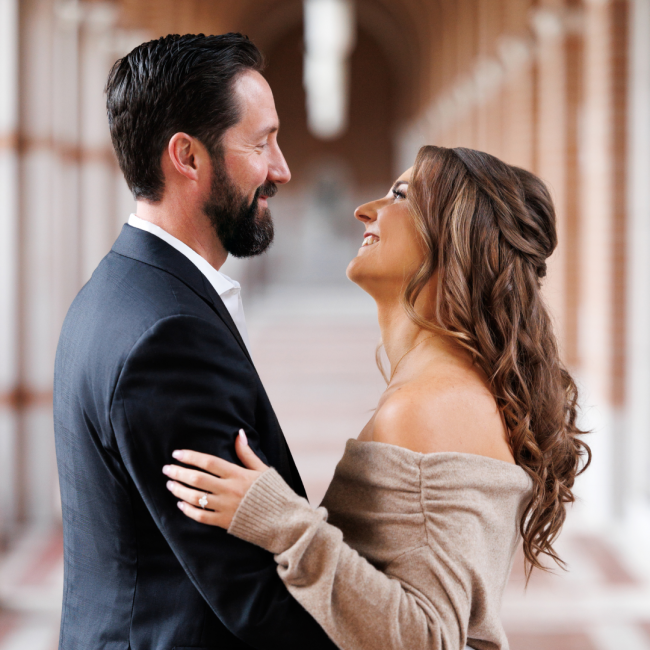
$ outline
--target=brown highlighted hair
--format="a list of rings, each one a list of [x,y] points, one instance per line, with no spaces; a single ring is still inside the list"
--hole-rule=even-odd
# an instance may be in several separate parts
[[[534,567],[544,569],[539,556],[545,554],[563,566],[553,546],[566,517],[566,504],[575,501],[572,490],[576,476],[586,469],[591,459],[590,449],[579,436],[584,433],[577,425],[578,394],[575,382],[561,362],[551,320],[540,293],[540,282],[546,273],[546,261],[557,245],[555,210],[545,183],[530,172],[508,165],[488,154],[464,148],[449,149],[430,146],[421,148],[414,166],[408,196],[412,213],[428,254],[406,287],[404,302],[411,319],[423,328],[447,335],[471,354],[475,364],[487,374],[494,397],[505,421],[514,458],[533,480],[533,496],[524,513],[520,525],[528,577]],[[415,312],[415,300],[437,270],[437,301],[434,323],[424,319]]]

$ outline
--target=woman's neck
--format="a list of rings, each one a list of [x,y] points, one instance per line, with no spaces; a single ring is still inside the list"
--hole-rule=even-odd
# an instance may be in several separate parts
[[[377,301],[379,324],[383,343],[391,368],[391,375],[395,372],[400,361],[413,349],[426,339],[431,339],[430,343],[426,344],[426,347],[435,346],[445,346],[441,336],[419,326],[408,315],[400,299],[388,301]],[[416,302],[416,312],[418,306]]]

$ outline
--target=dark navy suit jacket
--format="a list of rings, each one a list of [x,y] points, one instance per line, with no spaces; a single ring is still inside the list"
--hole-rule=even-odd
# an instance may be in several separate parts
[[[55,434],[63,510],[65,578],[59,650],[236,650],[250,647],[273,650],[335,649],[334,645],[307,612],[292,598],[280,580],[271,554],[213,527],[201,525],[183,515],[166,489],[162,466],[172,461],[171,452],[178,448],[197,449],[238,463],[233,444],[238,430],[244,427],[253,450],[303,496],[305,490],[269,401],[246,348],[224,304],[202,273],[183,255],[154,235],[125,225],[116,243],[73,302],[63,326],[56,357],[54,399]]]

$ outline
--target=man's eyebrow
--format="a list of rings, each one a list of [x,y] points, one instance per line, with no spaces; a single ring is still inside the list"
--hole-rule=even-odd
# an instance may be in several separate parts
[[[257,132],[255,133],[255,137],[261,137],[278,131],[279,129],[279,123],[271,125],[270,125],[261,129]]]

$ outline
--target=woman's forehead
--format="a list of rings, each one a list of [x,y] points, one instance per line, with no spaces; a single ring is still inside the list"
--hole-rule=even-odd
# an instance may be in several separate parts
[[[411,175],[413,167],[410,167],[398,177],[397,181],[403,181],[410,182],[411,178]]]

